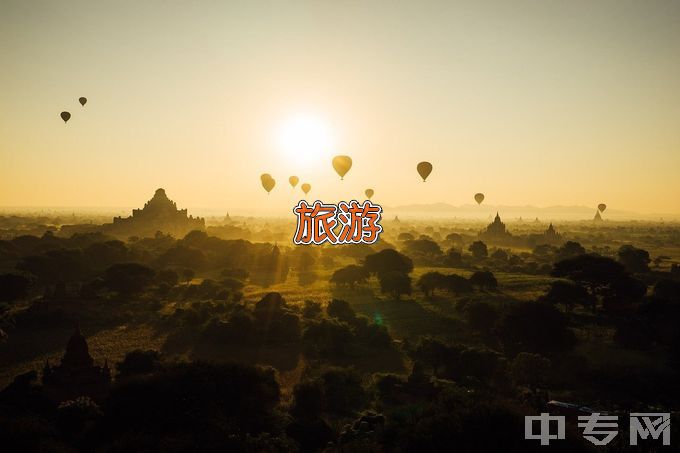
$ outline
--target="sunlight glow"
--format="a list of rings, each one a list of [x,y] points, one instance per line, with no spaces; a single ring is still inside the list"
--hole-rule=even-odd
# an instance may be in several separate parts
[[[278,133],[278,144],[285,157],[292,163],[298,166],[303,166],[308,167],[321,162],[324,158],[329,156],[334,145],[332,131],[330,125],[319,116],[308,114],[292,116],[281,124]]]

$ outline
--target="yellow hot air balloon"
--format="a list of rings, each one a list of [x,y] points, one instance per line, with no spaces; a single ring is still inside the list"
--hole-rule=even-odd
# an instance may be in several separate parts
[[[483,201],[485,197],[483,193],[476,193],[474,196],[475,201],[476,201],[480,206]]]
[[[289,178],[289,182],[293,188],[295,188],[299,181],[299,178],[296,176],[290,176]]]
[[[267,191],[268,195],[275,186],[275,180],[268,174],[265,174],[261,175],[261,179],[262,187]]]
[[[374,194],[374,190],[369,188],[365,190],[365,194],[368,200],[369,198],[369,201]]]
[[[65,123],[70,119],[71,115],[69,112],[65,111],[62,111],[60,115],[61,118]]]
[[[605,211],[607,207],[606,204],[602,203],[601,202],[598,206],[598,210],[601,212],[603,212]]]
[[[311,185],[307,183],[305,183],[301,185],[301,187],[302,191],[307,195],[311,189]]]
[[[352,163],[352,159],[348,156],[344,156],[340,155],[333,158],[332,163],[333,167],[337,173],[341,176],[341,180],[344,179],[344,175],[351,169]]]
[[[79,101],[81,105],[81,106],[85,106],[85,105],[87,102],[87,98],[83,97],[81,97],[80,96]]]
[[[424,161],[417,164],[417,170],[419,174],[422,178],[424,183],[430,174],[432,171],[433,167],[431,163],[429,162]]]

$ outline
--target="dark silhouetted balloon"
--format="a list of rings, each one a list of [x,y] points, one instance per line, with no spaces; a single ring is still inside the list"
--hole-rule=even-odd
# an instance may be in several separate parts
[[[60,115],[62,120],[66,123],[71,117],[71,115],[69,112],[65,111],[62,111]]]
[[[79,101],[81,105],[81,106],[85,106],[85,105],[87,102],[87,98],[83,97],[81,97],[80,96]]]
[[[483,193],[476,193],[474,196],[475,201],[479,204],[481,205],[485,197]]]
[[[274,187],[275,185],[275,180],[268,174],[262,174],[261,179],[262,187],[267,191],[268,195]]]
[[[370,200],[371,198],[374,194],[374,190],[369,188],[370,189],[366,189],[365,192],[366,197]]]
[[[422,178],[424,183],[430,174],[432,171],[433,167],[431,163],[425,161],[417,164],[417,170],[419,174]]]
[[[605,211],[607,207],[606,204],[602,203],[601,202],[598,206],[598,210],[601,212],[603,212]]]
[[[301,187],[302,191],[307,195],[311,189],[311,185],[307,183],[305,183],[301,185]]]
[[[290,176],[289,178],[289,182],[293,188],[295,188],[299,181],[299,178],[296,176]]]
[[[352,159],[348,156],[334,156],[332,163],[333,167],[337,173],[341,176],[341,180],[344,179],[344,175],[351,169],[352,163]]]

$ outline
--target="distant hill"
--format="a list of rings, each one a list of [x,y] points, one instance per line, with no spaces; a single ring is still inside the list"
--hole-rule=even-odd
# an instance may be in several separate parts
[[[512,221],[521,217],[525,220],[533,220],[537,217],[541,220],[561,219],[566,220],[592,220],[596,212],[597,207],[577,206],[560,206],[538,207],[527,205],[523,206],[491,205],[484,204],[480,205],[468,204],[457,206],[445,203],[434,203],[430,204],[416,204],[393,206],[383,206],[386,216],[394,215],[420,217],[451,217],[481,219],[487,219],[499,212],[503,219]],[[658,221],[663,218],[665,220],[675,220],[680,217],[676,214],[640,214],[635,212],[608,208],[602,215],[603,219],[620,220],[643,220]]]
[[[488,220],[498,212],[504,221],[512,222],[521,217],[526,221],[533,221],[537,216],[541,221],[560,220],[576,221],[581,220],[593,220],[597,207],[577,206],[560,206],[538,207],[529,205],[519,206],[483,204],[479,206],[475,204],[456,205],[440,203],[399,205],[393,206],[383,205],[385,219],[390,219],[397,215],[401,218],[430,218],[434,217],[482,220]],[[86,216],[90,223],[107,223],[112,217],[129,215],[133,207],[0,207],[0,216],[22,215],[27,216]],[[228,209],[197,207],[190,206],[188,210],[197,215],[222,219],[227,211],[238,216],[285,218],[291,218],[291,209],[283,207],[275,209],[270,208],[233,206]],[[619,210],[608,207],[602,216],[604,220],[624,221],[629,220],[654,221],[680,221],[680,213],[663,213],[641,214],[633,211]]]

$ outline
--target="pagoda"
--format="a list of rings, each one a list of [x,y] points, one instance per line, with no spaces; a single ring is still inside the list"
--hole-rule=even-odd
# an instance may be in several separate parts
[[[55,403],[75,399],[81,396],[87,396],[96,401],[100,401],[105,397],[109,390],[111,382],[111,373],[106,360],[103,366],[96,366],[89,352],[88,343],[77,326],[75,331],[69,340],[60,364],[52,367],[47,359],[43,371],[42,381],[44,394]]]
[[[126,218],[118,217],[113,218],[113,223],[104,225],[103,231],[114,235],[127,237],[131,236],[146,237],[153,237],[158,231],[178,237],[182,237],[193,230],[205,230],[205,222],[204,218],[194,217],[187,214],[187,209],[178,209],[176,203],[168,198],[164,189],[160,188],[155,191],[154,197],[146,203],[142,209],[134,209],[131,216]]]
[[[542,243],[551,244],[556,244],[562,242],[562,238],[561,234],[557,232],[552,223],[550,223],[547,229],[543,234]]]
[[[506,226],[502,221],[498,213],[498,211],[492,223],[490,223],[484,231],[479,234],[479,237],[483,240],[491,242],[503,242],[508,240],[512,238],[512,235],[507,231]]]

